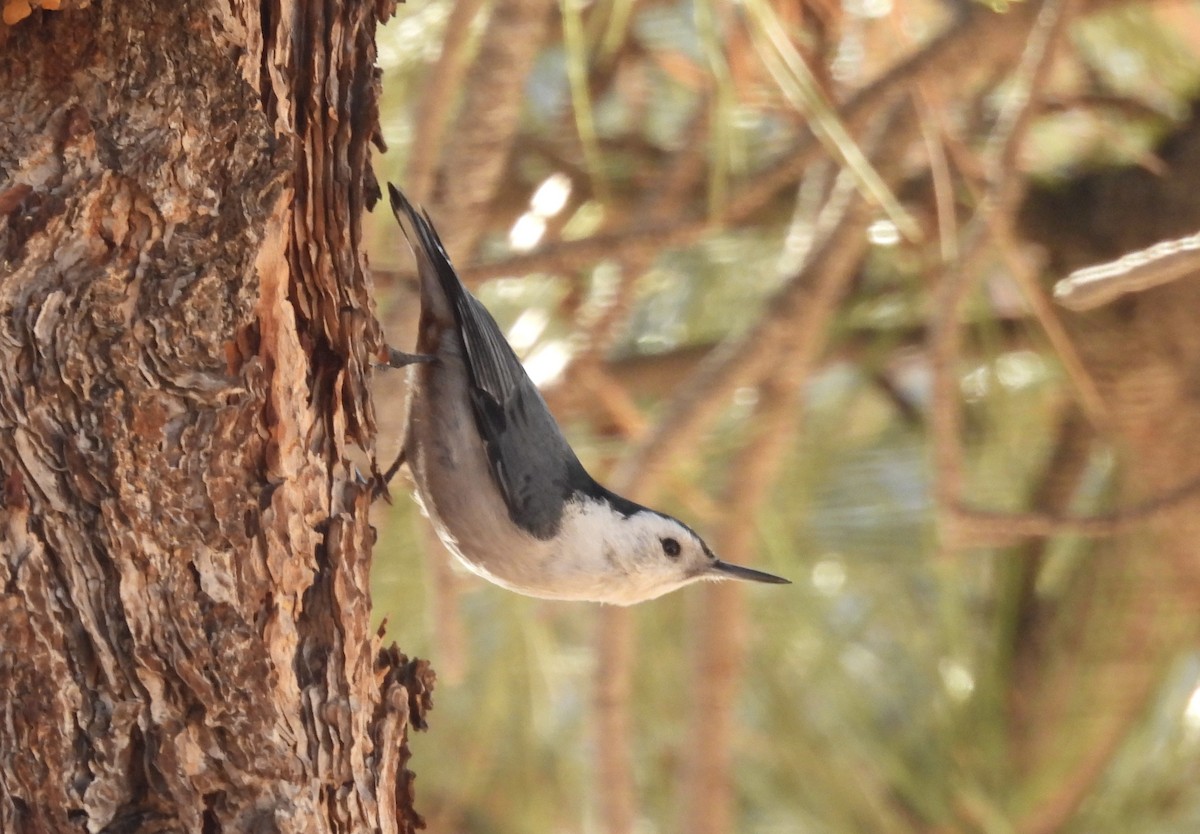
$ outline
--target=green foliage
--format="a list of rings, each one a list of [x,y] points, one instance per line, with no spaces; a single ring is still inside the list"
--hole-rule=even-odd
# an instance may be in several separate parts
[[[798,437],[758,518],[759,564],[796,581],[788,588],[748,588],[749,654],[735,710],[738,730],[733,744],[739,832],[1015,832],[1047,792],[1061,785],[1079,748],[1068,738],[1037,774],[1022,770],[1012,716],[1025,592],[1070,611],[1111,602],[1121,588],[1092,588],[1088,566],[1113,555],[1111,547],[1067,535],[1048,541],[1032,592],[1023,585],[1032,557],[1023,546],[950,551],[937,538],[930,442],[930,364],[919,339],[934,300],[928,251],[894,242],[873,246],[834,322],[825,361],[808,381]],[[431,734],[416,739],[420,807],[446,831],[597,831],[600,795],[591,770],[595,609],[523,599],[467,576],[449,612],[434,604],[428,561],[448,558],[441,550],[422,555],[413,507],[399,498],[376,549],[375,608],[405,650],[442,662],[446,618],[457,618],[465,637],[463,678],[439,684]],[[723,41],[741,8],[704,0],[637,5],[629,0],[585,7],[564,0],[565,19],[536,64],[523,117],[527,134],[566,149],[595,192],[573,206],[564,239],[588,236],[614,209],[638,207],[673,153],[689,147],[694,118],[705,111],[719,127],[705,135],[706,174],[680,211],[692,220],[717,212],[740,177],[774,161],[803,125],[774,74],[740,75]],[[1047,99],[1075,100],[1036,119],[1025,148],[1030,172],[1063,176],[1101,160],[1139,158],[1194,91],[1200,72],[1187,42],[1144,3],[1089,17],[1073,26],[1074,59],[1051,75]],[[1012,290],[1005,271],[989,262],[961,325],[968,334],[957,376],[963,409],[967,500],[989,510],[1024,511],[1043,477],[1071,389],[1057,357],[1019,304],[997,302],[997,287]],[[752,225],[714,231],[698,243],[664,249],[646,265],[612,355],[647,356],[716,343],[751,328],[781,280],[787,208],[771,204]],[[1200,653],[1177,656],[1061,832],[1172,834],[1200,828]],[[639,608],[633,744],[643,832],[677,831],[692,680],[687,626],[700,592],[692,588]],[[597,307],[620,278],[619,252],[567,275],[541,274],[490,283],[481,295],[505,328],[533,309],[544,322],[529,350],[554,344],[572,352],[580,321],[566,312]],[[384,124],[400,170],[414,102],[447,6],[437,3],[409,6],[389,37]],[[703,446],[679,463],[678,479],[698,491],[666,498],[712,527],[731,458],[750,430],[754,392],[742,391]],[[1088,514],[1111,506],[1117,454],[1100,445],[1092,452],[1070,509]],[[510,203],[519,203],[557,166],[553,157],[529,151],[511,162]],[[997,89],[938,113],[979,146]],[[620,444],[583,424],[568,427],[581,457],[599,470]],[[779,6],[753,0],[760,27],[801,44],[817,35],[779,20]],[[857,174],[898,221],[912,209],[859,165]],[[1056,632],[1045,647],[1048,667],[1072,662],[1073,644]],[[604,84],[632,37],[640,60],[621,65],[637,82]],[[863,151],[831,121],[833,156],[857,161]],[[482,247],[487,261],[507,256],[505,216]],[[959,184],[950,196],[958,213],[975,208],[979,183]],[[846,13],[846,37],[890,22]],[[1084,107],[1092,93],[1127,98],[1128,108]],[[934,32],[932,13],[915,3],[896,3]],[[1091,681],[1061,696],[1086,711]],[[637,403],[653,419],[668,392]],[[713,87],[708,97],[680,62]]]

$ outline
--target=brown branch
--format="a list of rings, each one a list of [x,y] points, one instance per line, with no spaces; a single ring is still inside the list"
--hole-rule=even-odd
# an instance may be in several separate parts
[[[595,684],[595,721],[602,728],[596,740],[596,758],[601,806],[604,810],[604,829],[611,834],[629,834],[633,828],[636,807],[633,758],[629,695],[634,668],[634,625],[628,610],[611,608],[602,613],[596,641],[596,656],[602,659],[599,676]],[[575,375],[583,378],[613,420],[632,437],[643,435],[646,421],[630,396],[601,366],[601,358],[630,309],[637,280],[663,251],[658,247],[635,250],[621,248],[621,281],[612,299],[588,327],[585,348],[571,365]],[[645,202],[641,215],[645,222],[658,213],[674,213],[691,183],[704,169],[703,142],[692,142],[692,150],[676,156],[672,165],[664,170]],[[704,121],[693,124],[693,141],[703,135]]]
[[[1160,242],[1146,249],[1127,254],[1114,261],[1074,271],[1054,286],[1054,298],[1061,305],[1077,312],[1094,309],[1129,293],[1139,292],[1177,280],[1200,271],[1200,232],[1181,238]]]
[[[683,793],[684,813],[681,830],[699,834],[722,834],[736,829],[733,807],[732,751],[736,727],[736,702],[746,654],[745,587],[732,582],[708,586],[693,601],[688,632],[692,658],[692,675],[690,715]],[[750,436],[730,466],[731,473],[723,491],[723,520],[714,541],[719,551],[730,561],[743,564],[754,562],[758,516],[779,475],[782,462],[796,432],[803,385],[812,370],[814,357],[801,351],[789,352],[773,374],[761,383],[753,415],[747,422]]]
[[[862,199],[854,192],[846,177],[818,223],[819,244],[812,250],[807,263],[785,285],[754,328],[744,338],[729,340],[714,352],[679,391],[654,430],[629,452],[613,475],[613,486],[618,492],[643,501],[655,491],[665,473],[667,461],[681,449],[689,448],[723,409],[735,387],[760,381],[780,355],[791,352],[791,362],[806,371],[813,366],[823,345],[826,329],[867,245],[863,231],[870,214]],[[628,610],[608,607],[601,612],[597,644],[600,661],[595,691],[595,710],[598,729],[597,762],[600,784],[604,785],[603,828],[610,834],[627,834],[632,830],[634,811],[631,749],[615,740],[628,738],[628,695],[632,678],[633,626]],[[878,139],[896,119],[886,119],[874,136]],[[903,136],[890,148],[903,147]]]
[[[1039,105],[1040,113],[1059,113],[1077,110],[1106,110],[1126,121],[1137,121],[1141,120],[1163,122],[1173,121],[1173,116],[1165,110],[1155,106],[1153,103],[1125,95],[1093,92],[1074,95],[1047,96]]]
[[[482,5],[482,0],[455,0],[446,24],[440,56],[425,81],[413,123],[415,131],[407,164],[405,189],[409,198],[417,205],[427,202],[432,195],[437,168],[440,161],[445,131],[469,66],[467,51],[471,26]]]
[[[622,257],[656,256],[665,250],[689,245],[712,233],[715,228],[707,219],[677,219],[647,223],[643,217],[641,222],[634,226],[600,233],[576,240],[560,241],[541,247],[535,251],[492,262],[474,263],[460,271],[464,280],[472,284],[496,278],[540,272],[570,274],[620,253]]]
[[[548,28],[553,3],[548,0],[495,0],[478,53],[469,71],[461,111],[445,141],[441,170],[448,175],[442,178],[430,213],[444,221],[439,227],[448,252],[457,263],[467,263],[486,224],[487,208],[501,182],[510,149],[518,130],[525,97],[525,84]]]
[[[572,241],[560,241],[532,252],[489,263],[474,263],[460,270],[468,283],[532,272],[550,272],[569,274],[619,251],[623,253],[656,252],[695,243],[719,227],[737,227],[745,224],[782,190],[793,186],[823,150],[812,131],[806,130],[788,155],[759,172],[735,189],[720,221],[697,215],[669,222],[643,223]],[[923,49],[851,98],[836,115],[853,133],[895,102],[915,80],[938,78],[951,68],[986,65],[979,55],[1009,53],[1023,36],[1029,13],[1023,4],[1001,15],[972,7]]]
[[[1091,516],[1078,516],[1039,512],[1014,513],[989,511],[958,504],[946,508],[951,528],[950,539],[962,545],[977,547],[1004,547],[1013,545],[1026,538],[1071,535],[1093,538],[1113,536],[1154,520],[1195,498],[1200,491],[1200,478],[1194,478],[1171,490],[1140,503],[1106,514]]]
[[[1056,310],[1033,269],[1017,255],[1017,245],[1013,235],[1012,214],[1006,212],[1003,217],[992,216],[994,240],[1009,269],[1009,274],[1016,284],[1058,358],[1073,388],[1083,412],[1098,431],[1110,429],[1111,417],[1095,381],[1086,367]]]
[[[1006,681],[1006,700],[1012,766],[1019,772],[1033,772],[1037,765],[1036,746],[1044,731],[1045,712],[1043,702],[1038,696],[1046,663],[1050,660],[1054,617],[1060,613],[1062,596],[1039,593],[1038,586],[1048,554],[1049,540],[1043,536],[1026,540],[1014,558],[997,567],[1003,589],[1001,607],[1012,613],[1006,618],[1010,628],[1000,637],[1000,658],[1008,657],[1007,670],[1001,674]],[[1068,402],[1061,408],[1052,452],[1045,463],[1030,502],[1040,512],[1058,516],[1067,512],[1075,499],[1088,467],[1095,444],[1095,433],[1077,405]]]
[[[974,4],[966,4],[956,20],[918,52],[854,95],[838,110],[837,117],[851,133],[858,131],[872,118],[890,106],[918,80],[944,77],[949,71],[962,78],[965,68],[984,69],[995,62],[986,57],[1014,53],[1026,30],[1030,12],[1025,4],[1011,7],[1004,15],[997,15]],[[725,222],[735,226],[770,202],[777,193],[795,183],[823,149],[812,130],[806,130],[787,155],[736,189],[725,212]]]
[[[593,709],[595,729],[597,785],[604,786],[603,799],[599,804],[601,829],[610,834],[630,834],[634,829],[636,810],[633,782],[634,764],[632,750],[628,743],[602,743],[604,739],[627,740],[632,738],[630,708],[633,677],[634,622],[628,609],[604,605],[597,616],[597,632],[594,642],[597,648],[595,684],[593,690]]]
[[[962,418],[957,401],[957,368],[961,347],[960,316],[977,269],[996,230],[1001,227],[995,216],[1011,215],[1021,189],[1014,164],[1031,117],[1031,96],[1039,87],[1039,81],[1048,71],[1053,53],[1067,17],[1065,6],[1073,0],[1046,0],[1036,14],[1016,76],[1016,90],[1009,100],[988,143],[988,189],[977,212],[965,228],[958,261],[943,273],[935,296],[930,345],[933,380],[932,407],[930,416],[936,475],[935,493],[938,504],[948,516],[958,507],[963,490]]]
[[[824,344],[826,328],[866,248],[866,238],[862,231],[871,212],[856,194],[847,200],[838,223],[819,245],[808,262],[774,294],[757,323],[743,336],[728,340],[710,354],[692,376],[675,393],[654,430],[632,449],[616,472],[615,480],[645,497],[653,493],[670,459],[680,450],[693,447],[700,436],[722,411],[736,388],[756,382],[767,373],[790,334],[801,334],[804,343],[795,348],[815,356]]]

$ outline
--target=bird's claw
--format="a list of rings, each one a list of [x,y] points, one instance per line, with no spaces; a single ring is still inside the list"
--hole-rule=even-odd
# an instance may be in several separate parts
[[[436,360],[435,356],[428,354],[419,354],[402,352],[387,345],[381,352],[378,358],[380,365],[392,368],[400,368],[415,364],[432,362]]]

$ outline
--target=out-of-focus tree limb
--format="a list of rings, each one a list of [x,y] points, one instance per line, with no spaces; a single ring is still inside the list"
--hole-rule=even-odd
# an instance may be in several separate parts
[[[609,607],[600,612],[595,650],[599,662],[595,686],[593,712],[598,729],[595,741],[600,807],[605,829],[610,834],[627,834],[633,830],[637,805],[633,769],[633,736],[627,731],[632,724],[630,698],[634,667],[634,625],[629,610]],[[615,420],[641,433],[643,421],[632,400],[601,368],[601,354],[609,346],[630,307],[636,282],[662,250],[621,250],[619,258],[622,275],[613,297],[587,328],[585,346],[564,376],[582,380]],[[642,216],[647,219],[661,211],[680,212],[679,204],[694,179],[703,173],[705,156],[698,149],[703,143],[695,143],[692,149],[677,156],[674,164],[664,170],[643,204]],[[704,122],[698,120],[693,126],[693,139],[704,133]]]
[[[959,508],[964,486],[961,437],[962,420],[957,401],[958,392],[957,373],[961,347],[960,315],[978,268],[997,230],[1008,223],[1023,190],[1014,163],[1031,117],[1031,100],[1050,65],[1054,45],[1059,39],[1067,14],[1066,4],[1072,0],[1049,0],[1042,4],[1033,23],[1012,94],[990,139],[987,167],[990,183],[976,214],[964,230],[959,260],[941,274],[935,298],[930,347],[934,381],[931,423],[936,473],[935,490],[943,514],[954,512],[954,523],[943,528],[946,533],[968,533],[965,542],[974,538],[962,522],[966,518]],[[949,542],[954,548],[957,536]]]
[[[633,787],[633,762],[630,744],[632,723],[629,706],[632,692],[635,625],[628,609],[605,605],[600,610],[596,622],[596,681],[593,691],[594,734],[598,742],[595,760],[597,785],[601,786],[598,811],[602,830],[611,834],[628,834],[634,830],[637,812],[636,793]],[[599,743],[600,739],[609,739],[609,743]]]
[[[489,217],[487,207],[499,187],[525,102],[525,83],[546,35],[553,4],[547,0],[495,0],[477,54],[468,74],[461,107],[454,125],[442,144],[439,169],[447,174],[436,185],[431,213],[438,220],[442,238],[453,261],[468,263]]]
[[[951,528],[949,539],[973,547],[1005,547],[1013,545],[1028,537],[1048,537],[1070,535],[1098,538],[1124,533],[1161,517],[1200,495],[1200,478],[1196,478],[1160,495],[1111,513],[1083,516],[1045,512],[993,512],[957,504],[947,508],[947,522]]]
[[[986,56],[1006,57],[1016,53],[1030,18],[1026,4],[1020,4],[1001,16],[980,7],[970,6],[945,31],[903,63],[853,96],[838,110],[838,119],[854,132],[907,92],[914,81],[942,77],[952,69],[964,87],[972,78],[971,72],[964,74],[961,68],[982,68],[995,66]],[[554,242],[531,252],[488,263],[472,263],[459,269],[469,283],[507,276],[541,272],[569,274],[619,251],[626,255],[643,250],[656,254],[666,249],[688,245],[711,233],[717,227],[708,217],[699,215],[666,221],[640,222],[576,240]],[[794,186],[806,169],[823,151],[812,132],[806,130],[787,155],[735,187],[719,223],[729,228],[744,225],[783,190]]]
[[[405,192],[416,206],[426,203],[432,195],[447,124],[450,120],[458,91],[467,75],[471,24],[482,6],[482,0],[455,0],[446,26],[441,53],[423,86],[413,124],[415,131],[405,174]]]
[[[757,384],[767,373],[785,343],[799,351],[818,353],[824,345],[825,325],[844,294],[868,244],[864,230],[871,216],[871,210],[858,195],[846,199],[845,212],[816,242],[807,263],[779,288],[765,306],[762,316],[745,334],[728,340],[709,355],[695,373],[676,390],[654,430],[632,448],[613,478],[644,498],[652,496],[669,461],[681,450],[694,447],[701,435],[722,412],[737,387]],[[915,119],[907,109],[885,119],[889,140],[887,165],[895,163],[891,153],[904,146],[915,130]],[[791,334],[799,334],[801,342],[790,342]]]
[[[1160,242],[1146,249],[1127,254],[1114,261],[1077,270],[1058,282],[1054,288],[1054,298],[1061,305],[1077,312],[1090,310],[1110,302],[1126,294],[1143,291],[1200,272],[1200,233],[1181,238]]]
[[[722,834],[736,829],[733,756],[736,739],[736,705],[748,648],[744,596],[749,591],[743,583],[729,582],[705,586],[692,600],[688,632],[693,680],[688,688],[690,707],[682,796],[683,816],[680,829],[695,834]],[[754,562],[759,513],[775,482],[799,424],[801,391],[810,371],[805,354],[788,352],[774,373],[758,386],[758,399],[750,420],[749,437],[730,467],[730,476],[723,490],[723,520],[715,535],[715,546],[724,559],[741,564]]]
[[[805,263],[778,294],[778,304],[768,305],[759,323],[745,338],[732,340],[712,354],[677,394],[658,426],[624,458],[613,478],[615,489],[638,500],[645,500],[657,490],[670,456],[692,444],[725,406],[736,385],[760,383],[771,364],[786,354],[786,363],[802,379],[818,358],[830,320],[863,255],[868,242],[863,231],[870,215],[861,197],[848,187],[848,177],[837,191],[817,229],[818,240]],[[633,635],[629,612],[606,608],[601,615],[601,653],[629,661]],[[719,781],[721,794],[709,797],[718,816],[728,813],[730,787],[727,768],[717,767],[697,771],[688,801],[694,799],[699,786]],[[720,702],[728,712],[731,681],[703,681],[702,688],[714,687],[712,703]],[[600,716],[601,729],[607,733],[624,721],[611,705],[599,700],[613,716]],[[609,834],[629,832],[633,816],[607,818]],[[629,683],[609,683],[610,663],[601,664],[600,699],[606,698],[605,688]],[[718,628],[736,618],[736,601],[718,613]],[[727,755],[729,736],[728,727],[715,741],[721,752],[704,754]],[[617,639],[624,641],[626,646],[605,645]],[[614,806],[623,813],[627,805],[622,801]],[[721,662],[733,657],[728,651]]]
[[[954,76],[960,89],[966,89],[977,74],[987,71],[1018,52],[1032,15],[1031,4],[1013,5],[1001,16],[976,4],[962,4],[957,18],[918,52],[851,97],[839,108],[838,117],[852,132],[858,132],[868,121],[910,90],[912,84],[920,79]],[[822,150],[812,131],[806,131],[789,153],[735,190],[725,214],[725,221],[735,226],[771,200],[773,196],[796,181]]]

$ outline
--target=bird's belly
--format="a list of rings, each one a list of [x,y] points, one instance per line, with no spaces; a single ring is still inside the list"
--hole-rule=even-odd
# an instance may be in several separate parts
[[[418,367],[412,390],[405,448],[420,503],[443,543],[472,571],[497,584],[527,595],[548,596],[544,582],[553,561],[553,543],[536,539],[516,526],[509,517],[507,506],[495,481],[469,405],[463,401],[466,388],[465,370],[455,354],[439,351],[439,362]]]

